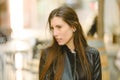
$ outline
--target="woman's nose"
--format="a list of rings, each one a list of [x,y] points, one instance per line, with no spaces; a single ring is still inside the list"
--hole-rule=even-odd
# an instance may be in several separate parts
[[[53,31],[53,35],[56,36],[58,35],[58,32],[55,28]]]

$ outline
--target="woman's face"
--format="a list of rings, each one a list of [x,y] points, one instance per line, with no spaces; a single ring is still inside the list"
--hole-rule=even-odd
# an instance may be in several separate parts
[[[66,22],[62,20],[63,19],[59,17],[55,17],[51,19],[51,27],[50,27],[53,33],[53,35],[60,46],[61,45],[68,45],[72,43],[73,45],[73,33],[75,29],[67,24]]]

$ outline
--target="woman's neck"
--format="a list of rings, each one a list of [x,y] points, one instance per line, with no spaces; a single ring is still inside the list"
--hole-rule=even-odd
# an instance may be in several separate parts
[[[75,53],[75,49],[74,44],[70,44],[68,45],[67,43],[67,47],[70,49],[71,53]]]
[[[75,53],[74,49],[75,51],[75,47],[73,41],[73,36],[68,42],[67,44],[66,44],[68,48],[69,48],[72,53]]]

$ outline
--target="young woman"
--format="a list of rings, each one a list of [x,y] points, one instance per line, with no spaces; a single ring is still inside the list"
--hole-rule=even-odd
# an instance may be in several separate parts
[[[100,80],[102,79],[101,74],[101,67],[100,56],[98,50],[89,46],[83,34],[83,31],[81,25],[80,25],[78,17],[76,13],[72,8],[66,6],[62,6],[58,8],[53,10],[50,14],[48,19],[50,31],[52,32],[53,40],[52,44],[47,48],[43,50],[42,51],[40,60],[39,71],[39,80]]]

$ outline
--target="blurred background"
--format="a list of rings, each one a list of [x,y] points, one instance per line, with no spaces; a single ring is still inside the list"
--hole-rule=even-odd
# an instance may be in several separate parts
[[[89,45],[90,45],[97,48],[100,52],[102,67],[102,75],[103,80],[120,80],[120,0],[0,0],[0,80],[38,80],[38,68],[40,56],[40,52],[42,48],[46,47],[51,40],[51,37],[47,27],[47,19],[49,14],[51,10],[62,5],[67,5],[71,7],[77,12],[80,22],[82,26]]]

